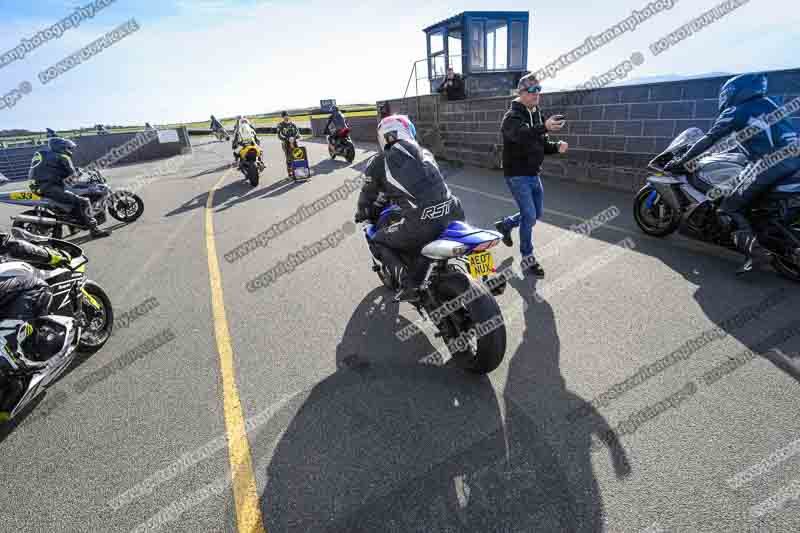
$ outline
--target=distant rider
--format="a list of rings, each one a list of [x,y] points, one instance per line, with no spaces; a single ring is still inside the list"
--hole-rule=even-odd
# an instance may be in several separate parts
[[[74,216],[90,229],[91,237],[105,237],[110,235],[109,231],[98,228],[97,221],[89,215],[90,205],[90,200],[65,189],[65,180],[77,178],[78,172],[72,161],[72,156],[77,145],[71,140],[58,137],[49,139],[49,149],[40,150],[34,155],[29,172],[29,178],[41,195],[57,202],[71,205]]]
[[[291,122],[288,112],[284,111],[281,114],[282,120],[277,127],[277,135],[281,142],[286,159],[287,169],[290,175],[293,175],[293,169],[291,163],[292,159],[291,154],[293,147],[290,143],[290,139],[294,137],[295,141],[299,136],[299,131],[296,125]]]
[[[216,119],[214,115],[210,116],[211,121],[209,126],[212,132],[214,132],[219,131],[224,129],[221,123]]]
[[[372,160],[365,172],[365,181],[358,201],[357,222],[377,219],[385,204],[395,204],[401,209],[397,220],[380,227],[370,245],[374,254],[403,286],[395,300],[414,302],[419,300],[419,289],[433,260],[419,254],[423,247],[439,237],[452,220],[464,220],[464,213],[459,199],[451,193],[432,154],[416,142],[416,131],[412,122],[405,115],[392,115],[382,120],[378,128],[379,135],[385,142],[384,151]],[[413,254],[418,258],[410,273],[406,273],[397,251]]]
[[[798,134],[787,118],[783,119],[770,126],[764,121],[763,116],[773,112],[780,107],[767,96],[767,76],[761,73],[751,73],[730,78],[722,87],[719,94],[719,115],[711,129],[681,157],[670,162],[665,168],[668,172],[681,172],[686,163],[694,159],[725,137],[753,125],[763,131],[739,144],[751,162],[735,181],[735,189],[724,198],[718,212],[725,229],[731,232],[732,239],[738,250],[747,256],[748,260],[739,272],[745,272],[751,269],[750,256],[760,248],[747,216],[749,207],[758,197],[783,180],[787,183],[800,180],[791,176],[800,170],[800,157],[795,156],[786,159],[759,174],[750,181],[745,178],[752,165],[771,153],[798,142]]]
[[[255,143],[259,146],[261,145],[260,140],[257,135],[254,128],[250,124],[246,117],[239,117],[235,127],[232,143],[232,147],[236,163],[238,164],[239,160],[239,151],[244,147],[251,143]]]
[[[348,127],[348,124],[344,116],[338,108],[337,106],[333,106],[331,115],[330,115],[323,131],[327,134],[329,134],[328,140],[331,145],[335,145],[335,141],[340,135],[342,130]],[[332,134],[330,130],[332,124],[334,128]]]

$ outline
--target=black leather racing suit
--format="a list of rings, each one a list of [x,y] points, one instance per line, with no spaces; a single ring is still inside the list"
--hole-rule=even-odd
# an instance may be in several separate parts
[[[47,313],[51,295],[51,289],[45,280],[31,273],[24,273],[16,269],[12,270],[4,270],[0,264],[0,319],[8,319],[25,320],[39,317]],[[4,256],[10,260],[22,261],[35,266],[40,265],[55,265],[68,259],[57,251],[22,240],[11,238],[8,234],[0,233],[0,256]]]
[[[64,180],[78,174],[70,156],[44,149],[34,155],[29,172],[29,179],[33,181],[36,188],[42,195],[57,202],[70,205],[74,215],[85,224],[93,228],[97,226],[96,220],[89,216],[90,201],[88,199],[66,190]]]
[[[375,220],[385,204],[395,204],[401,209],[398,218],[379,228],[370,245],[372,252],[392,274],[397,281],[401,281],[407,268],[395,251],[400,251],[411,254],[417,258],[407,285],[417,287],[423,280],[431,260],[420,255],[421,248],[439,237],[452,220],[464,220],[464,213],[459,199],[451,193],[432,154],[415,143],[404,141],[398,141],[374,158],[368,167],[358,202],[357,220]]]

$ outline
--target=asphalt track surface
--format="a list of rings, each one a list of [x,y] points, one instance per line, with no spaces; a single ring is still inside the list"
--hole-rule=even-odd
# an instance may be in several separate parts
[[[507,323],[508,347],[503,364],[486,379],[416,362],[440,342],[426,334],[401,343],[393,333],[418,318],[410,306],[394,304],[373,273],[360,229],[263,289],[249,292],[245,284],[296,251],[352,221],[357,191],[232,263],[223,254],[359,175],[372,151],[362,146],[353,165],[328,159],[324,144],[306,142],[316,176],[298,185],[283,180],[282,153],[273,138],[266,141],[267,172],[256,190],[229,168],[229,145],[200,137],[190,157],[112,169],[107,173],[114,185],[137,184],[147,207],[140,221],[116,228],[111,238],[90,241],[77,234],[90,259],[88,273],[109,291],[117,317],[153,297],[159,305],[130,323],[120,320],[106,348],[76,365],[20,420],[0,433],[2,531],[262,531],[297,531],[708,532],[800,530],[799,366],[791,367],[790,354],[800,352],[800,336],[792,332],[776,341],[773,334],[800,319],[798,287],[767,268],[742,279],[734,277],[738,256],[674,237],[654,240],[638,231],[630,213],[631,195],[545,179],[545,213],[534,234],[548,278],[538,283],[515,278],[499,300]],[[515,208],[499,172],[451,167],[448,181],[463,203],[470,222],[483,227]],[[588,402],[715,327],[720,334],[616,397],[589,409]],[[569,240],[571,226],[616,205],[620,214],[585,238]],[[705,374],[749,348],[758,353],[726,375],[710,380]],[[220,353],[219,312],[215,318],[214,295],[221,296],[230,340],[228,356]],[[250,430],[234,451],[235,433],[235,398]],[[154,350],[130,351],[167,329],[175,336]],[[501,246],[494,249],[497,266],[518,262],[518,250]],[[216,258],[208,259],[207,214],[213,223]],[[233,383],[224,384],[220,362],[231,358]],[[222,285],[213,290],[209,270],[216,259]],[[232,452],[245,458],[231,486]],[[616,439],[597,439],[628,420]],[[730,319],[765,302],[744,321]],[[20,208],[1,206],[2,221]],[[656,406],[632,424],[631,416]]]

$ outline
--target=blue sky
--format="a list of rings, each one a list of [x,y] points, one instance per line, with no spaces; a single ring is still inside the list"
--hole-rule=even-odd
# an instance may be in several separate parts
[[[0,70],[0,97],[28,80],[34,88],[12,108],[0,110],[0,128],[59,129],[97,124],[134,124],[202,120],[212,113],[221,116],[258,113],[314,105],[324,98],[336,98],[339,103],[362,103],[402,96],[414,60],[425,58],[424,27],[465,10],[499,9],[531,12],[528,70],[535,70],[582,43],[588,35],[598,33],[647,5],[650,0],[614,0],[598,3],[587,0],[561,0],[557,2],[435,2],[416,0],[397,2],[362,2],[307,0],[117,0],[94,17]],[[656,58],[647,50],[650,43],[719,3],[719,0],[679,0],[675,6],[574,64],[545,83],[557,87],[572,87],[608,70],[637,50],[645,54],[646,62],[631,74],[636,77],[799,68],[800,14],[796,0],[752,1]],[[90,1],[0,0],[0,55]],[[36,75],[129,19],[135,18],[142,29],[44,86]]]

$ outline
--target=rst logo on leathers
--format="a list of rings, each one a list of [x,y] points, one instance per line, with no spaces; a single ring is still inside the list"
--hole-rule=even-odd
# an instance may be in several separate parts
[[[419,220],[434,219],[439,218],[447,214],[449,214],[452,203],[452,198],[442,203],[431,206],[424,209]]]

